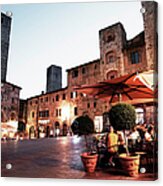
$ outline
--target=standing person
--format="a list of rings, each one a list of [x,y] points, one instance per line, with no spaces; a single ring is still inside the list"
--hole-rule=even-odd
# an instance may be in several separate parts
[[[110,165],[108,166],[115,166],[115,163],[113,161],[113,157],[117,154],[118,150],[118,136],[114,131],[113,127],[111,125],[110,130],[109,134],[108,132],[107,138],[106,141],[107,139],[107,157],[109,160],[108,164]]]

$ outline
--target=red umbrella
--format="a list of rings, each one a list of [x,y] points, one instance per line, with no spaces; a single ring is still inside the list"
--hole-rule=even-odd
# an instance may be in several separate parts
[[[155,97],[154,86],[155,85],[154,80],[152,83],[154,73],[153,71],[150,71],[142,73],[138,74],[136,73],[128,75],[127,75],[114,79],[101,82],[98,83],[93,85],[85,85],[78,87],[74,89],[78,91],[95,97],[103,99],[108,99],[109,97],[109,103],[121,101],[124,101],[136,99],[153,98]]]

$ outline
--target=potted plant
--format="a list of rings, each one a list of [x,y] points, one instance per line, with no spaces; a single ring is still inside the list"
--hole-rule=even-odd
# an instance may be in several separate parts
[[[82,115],[84,116],[79,116],[79,117],[75,119],[71,126],[71,128],[74,134],[78,134],[76,135],[81,136],[83,135],[85,140],[86,152],[82,153],[81,155],[81,159],[85,168],[86,172],[91,172],[91,173],[95,171],[96,166],[98,157],[97,153],[90,147],[92,147],[88,142],[88,137],[95,131],[94,128],[94,123],[92,119],[87,116],[89,115]]]
[[[109,117],[111,125],[113,126],[115,130],[120,131],[122,131],[124,135],[125,143],[126,153],[120,154],[119,156],[123,171],[124,170],[130,176],[134,176],[134,177],[138,175],[139,165],[140,158],[139,155],[129,153],[127,139],[125,133],[126,130],[131,130],[136,124],[135,125],[136,116],[135,109],[132,105],[123,103],[118,103],[110,109],[109,113]]]

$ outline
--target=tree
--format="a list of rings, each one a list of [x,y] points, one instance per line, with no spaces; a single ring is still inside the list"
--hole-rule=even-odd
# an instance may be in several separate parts
[[[78,134],[76,135],[80,136],[84,135],[86,144],[87,151],[89,149],[87,140],[87,136],[90,134],[94,133],[95,129],[94,128],[94,123],[92,119],[88,117],[90,116],[86,115],[82,115],[84,116],[80,116],[74,120],[71,126],[71,128],[74,134]]]
[[[124,103],[118,103],[110,109],[109,113],[109,117],[111,125],[113,126],[115,130],[122,131],[124,132],[126,147],[127,154],[129,154],[128,147],[126,141],[125,130],[129,130],[133,129],[136,124],[135,122],[136,118],[136,114],[135,109],[132,105]]]

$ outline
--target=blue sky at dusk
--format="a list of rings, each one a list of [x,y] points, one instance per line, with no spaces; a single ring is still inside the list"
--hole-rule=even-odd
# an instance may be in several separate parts
[[[96,3],[60,3],[38,4],[26,4],[2,5],[1,9],[3,12],[10,11],[13,13],[11,36],[10,54],[8,64],[7,81],[11,82],[22,87],[21,94],[21,98],[26,98],[40,94],[42,90],[46,90],[46,69],[52,64],[58,65],[62,67],[63,81],[63,88],[67,83],[67,75],[65,70],[70,68],[93,60],[99,58],[100,54],[99,47],[99,30],[118,22],[122,22],[127,33],[127,38],[129,39],[133,37],[143,30],[143,19],[140,10],[141,6],[140,2],[98,2]]]

